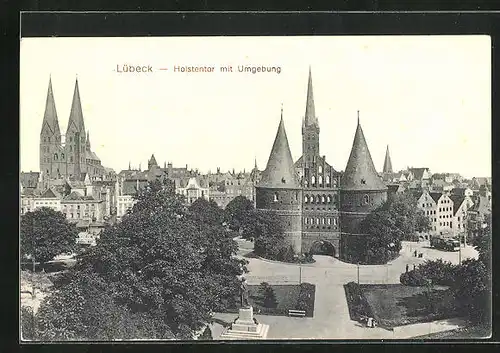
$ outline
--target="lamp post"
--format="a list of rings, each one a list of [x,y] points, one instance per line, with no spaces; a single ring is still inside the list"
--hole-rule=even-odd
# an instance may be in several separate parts
[[[359,261],[357,264],[357,283],[359,286],[360,280],[359,278],[360,276],[359,270],[360,272]]]

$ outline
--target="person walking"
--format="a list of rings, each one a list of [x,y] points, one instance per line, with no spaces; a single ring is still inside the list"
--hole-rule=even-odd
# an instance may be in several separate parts
[[[406,272],[410,271],[409,270],[409,264],[406,264]]]

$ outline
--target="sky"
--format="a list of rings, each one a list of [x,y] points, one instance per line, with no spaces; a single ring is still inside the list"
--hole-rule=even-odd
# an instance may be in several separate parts
[[[51,77],[61,132],[66,132],[76,76],[78,80],[86,129],[90,131],[91,146],[104,165],[117,171],[141,165],[144,170],[153,152],[161,167],[165,161],[179,167],[187,165],[202,172],[251,169],[256,158],[259,169],[265,169],[277,129],[283,104],[283,117],[292,154],[295,160],[300,158],[302,146],[301,126],[305,111],[308,71],[311,66],[316,113],[320,126],[320,152],[336,170],[344,170],[351,150],[359,110],[361,123],[376,169],[382,170],[387,145],[389,145],[393,168],[399,170],[409,167],[428,167],[433,172],[458,172],[465,176],[491,176],[491,44],[489,36],[320,36],[290,37],[151,37],[127,38],[21,38],[20,69],[20,162],[22,171],[39,171],[39,141],[49,81]],[[174,66],[213,66],[214,72],[174,72]],[[239,65],[261,67],[279,67],[281,72],[238,72]],[[151,66],[152,72],[123,72],[123,65]],[[220,66],[233,66],[233,72],[220,72]]]

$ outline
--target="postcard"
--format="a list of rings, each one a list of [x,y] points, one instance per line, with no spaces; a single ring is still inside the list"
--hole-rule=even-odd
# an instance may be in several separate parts
[[[486,338],[491,336],[491,41],[489,36],[399,36],[175,37],[82,37],[20,38],[20,336],[23,342],[174,340],[222,341],[291,340],[386,340]]]

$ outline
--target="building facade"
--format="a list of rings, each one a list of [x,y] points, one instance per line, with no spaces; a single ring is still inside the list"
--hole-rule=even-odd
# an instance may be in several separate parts
[[[47,95],[45,111],[40,135],[39,152],[39,158],[40,170],[45,180],[64,178],[72,178],[79,179],[82,173],[88,173],[92,179],[97,178],[101,179],[109,173],[109,169],[102,166],[99,157],[92,151],[90,143],[90,132],[85,130],[84,120],[78,83],[76,79],[73,97],[66,134],[62,135],[60,130],[51,79],[49,79],[49,85]]]
[[[343,258],[344,248],[352,237],[365,236],[359,229],[361,221],[373,210],[387,199],[387,188],[375,170],[359,120],[350,157],[343,175],[335,170],[320,153],[319,144],[319,124],[315,112],[312,83],[311,70],[309,74],[306,103],[306,110],[302,127],[302,156],[293,164],[282,115],[276,136],[266,168],[262,173],[260,181],[256,187],[256,208],[275,213],[282,221],[288,241],[296,253],[316,252],[324,250],[326,245],[327,253],[333,256]]]

